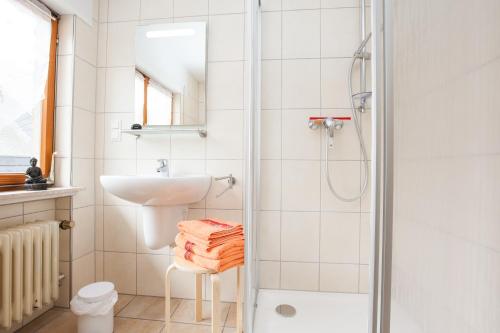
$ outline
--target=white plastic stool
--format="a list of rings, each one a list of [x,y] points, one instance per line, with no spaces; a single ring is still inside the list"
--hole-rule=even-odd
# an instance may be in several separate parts
[[[220,289],[220,278],[218,273],[212,270],[200,267],[190,262],[181,259],[175,258],[174,263],[169,266],[166,273],[165,284],[165,325],[167,333],[172,333],[170,330],[170,316],[171,308],[170,304],[171,278],[171,274],[176,270],[192,273],[196,274],[195,285],[195,321],[202,321],[202,278],[203,274],[209,274],[211,279],[212,289],[211,287],[212,299],[212,312],[211,333],[220,333],[222,328],[221,322]],[[237,267],[236,306],[236,333],[242,333],[242,297],[241,292],[242,288],[241,283],[241,267]]]

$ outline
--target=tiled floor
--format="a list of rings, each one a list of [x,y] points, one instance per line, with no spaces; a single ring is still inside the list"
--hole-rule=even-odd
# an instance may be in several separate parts
[[[119,299],[115,307],[114,333],[121,333],[125,332],[136,333],[167,333],[164,329],[164,299],[159,297],[135,296],[120,294]],[[170,333],[210,333],[210,302],[204,302],[203,315],[204,320],[198,323],[194,321],[194,300],[178,299],[172,299],[172,329]],[[77,318],[68,309],[54,308],[32,322],[17,332],[24,333],[77,333]],[[222,323],[224,323],[223,333],[231,333],[235,332],[235,321],[236,307],[234,303],[222,303]]]

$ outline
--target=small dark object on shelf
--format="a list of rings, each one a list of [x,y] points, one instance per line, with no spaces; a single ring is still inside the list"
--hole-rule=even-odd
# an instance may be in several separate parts
[[[131,127],[132,130],[138,130],[142,129],[142,125],[138,124],[133,124]]]
[[[43,178],[42,169],[36,165],[38,161],[34,156],[30,161],[31,166],[27,169],[25,174],[27,179],[25,181],[25,190],[46,190],[48,186],[47,185],[47,179]]]

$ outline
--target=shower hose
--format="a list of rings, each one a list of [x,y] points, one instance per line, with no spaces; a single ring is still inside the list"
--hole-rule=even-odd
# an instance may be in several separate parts
[[[354,55],[350,66],[348,78],[349,93],[352,118],[360,145],[362,157],[362,162],[364,170],[364,175],[362,185],[359,194],[350,197],[339,194],[335,188],[331,179],[329,168],[329,161],[330,149],[329,145],[333,143],[334,138],[333,131],[330,132],[328,128],[325,128],[325,139],[326,143],[325,156],[325,172],[328,185],[334,196],[340,200],[346,202],[352,202],[361,198],[365,192],[368,184],[369,174],[368,158],[364,141],[362,135],[359,117],[358,116],[358,112],[355,107],[353,92],[352,81],[353,68],[359,56],[360,52],[362,52],[372,34],[370,34],[362,43]]]

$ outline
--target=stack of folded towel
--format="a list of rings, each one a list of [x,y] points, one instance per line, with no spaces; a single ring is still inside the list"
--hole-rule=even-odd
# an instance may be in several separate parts
[[[244,261],[244,238],[242,225],[237,223],[213,219],[182,221],[178,223],[179,233],[176,237],[175,256],[191,262],[199,266],[219,272],[221,272],[236,266],[242,265]]]

